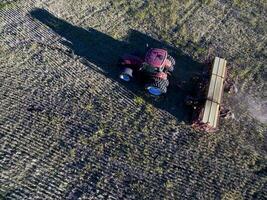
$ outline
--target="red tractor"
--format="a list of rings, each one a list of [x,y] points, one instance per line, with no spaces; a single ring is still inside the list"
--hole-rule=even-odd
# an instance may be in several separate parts
[[[145,88],[150,94],[158,96],[162,94],[167,92],[167,88],[169,84],[168,78],[168,74],[174,70],[175,62],[174,58],[170,56],[166,50],[157,48],[151,48],[144,56],[140,57],[133,55],[125,55],[120,59],[119,64],[122,70],[122,71],[119,77],[124,81],[128,82],[134,77],[138,77],[145,81]]]

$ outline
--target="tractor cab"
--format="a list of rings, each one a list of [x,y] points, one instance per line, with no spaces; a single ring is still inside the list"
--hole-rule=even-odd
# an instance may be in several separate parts
[[[168,55],[166,50],[162,49],[155,48],[151,48],[146,54],[145,58],[145,62],[152,67],[156,68],[160,68],[164,67],[165,62],[167,58],[167,54]]]

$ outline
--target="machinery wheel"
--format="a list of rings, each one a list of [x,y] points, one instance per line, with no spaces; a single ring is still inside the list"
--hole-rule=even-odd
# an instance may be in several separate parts
[[[123,69],[120,75],[119,74],[120,79],[126,82],[128,82],[132,79],[133,75],[133,70],[130,68],[127,67],[123,68]]]
[[[171,65],[168,69],[169,72],[172,72],[174,70],[175,62],[174,58],[172,56],[168,55],[167,58],[171,63]]]
[[[146,85],[146,88],[150,94],[157,96],[161,96],[160,95],[167,92],[167,88],[169,84],[169,81],[167,79],[165,80],[158,78],[153,78],[152,82],[151,83]]]

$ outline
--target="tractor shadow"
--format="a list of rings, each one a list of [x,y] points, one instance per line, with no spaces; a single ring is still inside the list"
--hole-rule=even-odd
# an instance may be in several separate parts
[[[106,34],[91,28],[84,29],[73,25],[64,20],[58,18],[44,9],[37,9],[31,10],[30,14],[33,18],[38,20],[49,27],[62,37],[66,39],[63,44],[72,50],[74,54],[99,67],[101,70],[95,68],[95,70],[116,81],[123,85],[133,92],[136,95],[141,97],[156,107],[166,111],[173,115],[180,121],[190,122],[191,110],[185,106],[184,101],[192,86],[190,83],[191,76],[202,71],[203,65],[195,61],[191,58],[183,54],[180,50],[140,32],[135,30],[129,30],[128,36],[122,41],[117,40]],[[159,97],[153,97],[146,93],[141,84],[136,82],[128,83],[122,82],[118,77],[120,71],[117,66],[117,62],[120,56],[126,53],[139,52],[137,53],[144,54],[147,50],[147,44],[151,47],[155,47],[167,49],[170,55],[174,57],[176,61],[175,69],[170,78],[170,85],[167,94]]]

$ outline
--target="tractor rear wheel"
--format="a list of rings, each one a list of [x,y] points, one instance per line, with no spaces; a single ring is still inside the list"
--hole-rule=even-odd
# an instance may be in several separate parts
[[[150,83],[146,85],[146,88],[150,94],[157,96],[161,96],[160,95],[167,92],[167,88],[169,84],[169,81],[167,79],[153,78],[153,79]]]
[[[169,72],[173,72],[175,64],[175,60],[172,56],[168,55],[167,58],[171,63],[171,65],[168,69]]]

